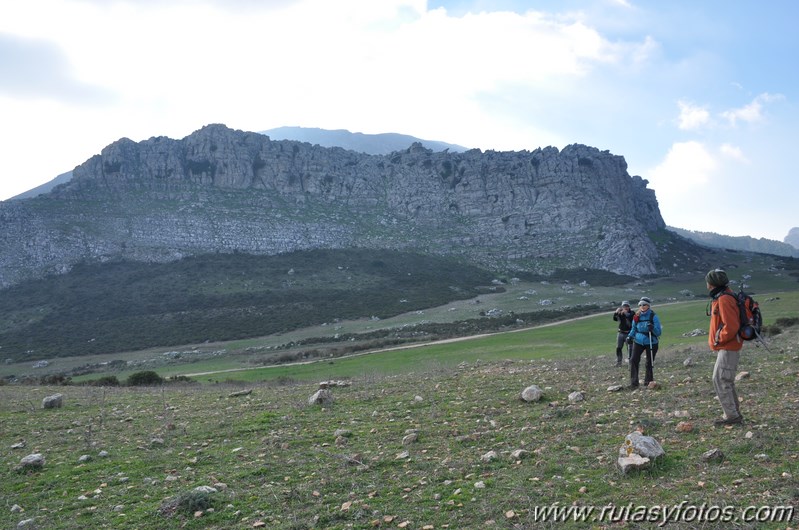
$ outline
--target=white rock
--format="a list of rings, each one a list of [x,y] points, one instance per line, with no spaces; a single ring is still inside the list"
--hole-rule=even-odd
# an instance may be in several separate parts
[[[531,385],[524,389],[521,394],[521,400],[528,402],[536,402],[540,400],[543,394],[542,390],[536,385]]]

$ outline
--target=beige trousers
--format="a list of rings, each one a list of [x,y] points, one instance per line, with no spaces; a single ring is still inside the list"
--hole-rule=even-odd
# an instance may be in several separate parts
[[[713,381],[714,387],[724,413],[725,419],[733,419],[740,416],[739,403],[735,387],[735,378],[741,351],[717,350],[717,358],[713,372]]]

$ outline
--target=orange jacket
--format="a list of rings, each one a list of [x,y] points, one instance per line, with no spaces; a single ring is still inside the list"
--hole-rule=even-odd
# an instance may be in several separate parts
[[[720,293],[712,300],[711,305],[710,325],[708,337],[708,343],[712,351],[724,350],[737,351],[741,349],[743,345],[743,340],[738,335],[740,324],[740,314],[734,293],[728,288],[725,292],[732,294],[734,296],[728,296]]]

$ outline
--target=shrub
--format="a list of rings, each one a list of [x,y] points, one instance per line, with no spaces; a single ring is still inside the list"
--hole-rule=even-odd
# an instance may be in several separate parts
[[[144,371],[140,372],[137,372],[130,375],[127,380],[127,386],[155,386],[163,384],[163,378],[153,371]]]
[[[175,375],[169,377],[165,382],[172,383],[184,383],[195,384],[198,382],[193,379],[187,376],[183,375]]]
[[[197,511],[202,511],[206,510],[212,506],[212,501],[211,494],[207,492],[199,490],[193,490],[180,493],[178,496],[164,501],[158,511],[161,515],[169,517],[173,515],[177,512],[181,512],[187,514],[191,514]]]
[[[89,382],[90,385],[95,386],[119,386],[120,383],[117,377],[113,375],[108,376],[104,376],[98,379]]]

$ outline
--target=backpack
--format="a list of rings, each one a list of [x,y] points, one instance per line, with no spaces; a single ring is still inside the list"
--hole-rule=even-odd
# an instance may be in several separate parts
[[[740,324],[738,334],[741,338],[748,341],[760,337],[762,326],[762,314],[759,308],[759,305],[752,297],[741,290],[736,294],[725,292],[723,293],[734,297],[739,308]]]

